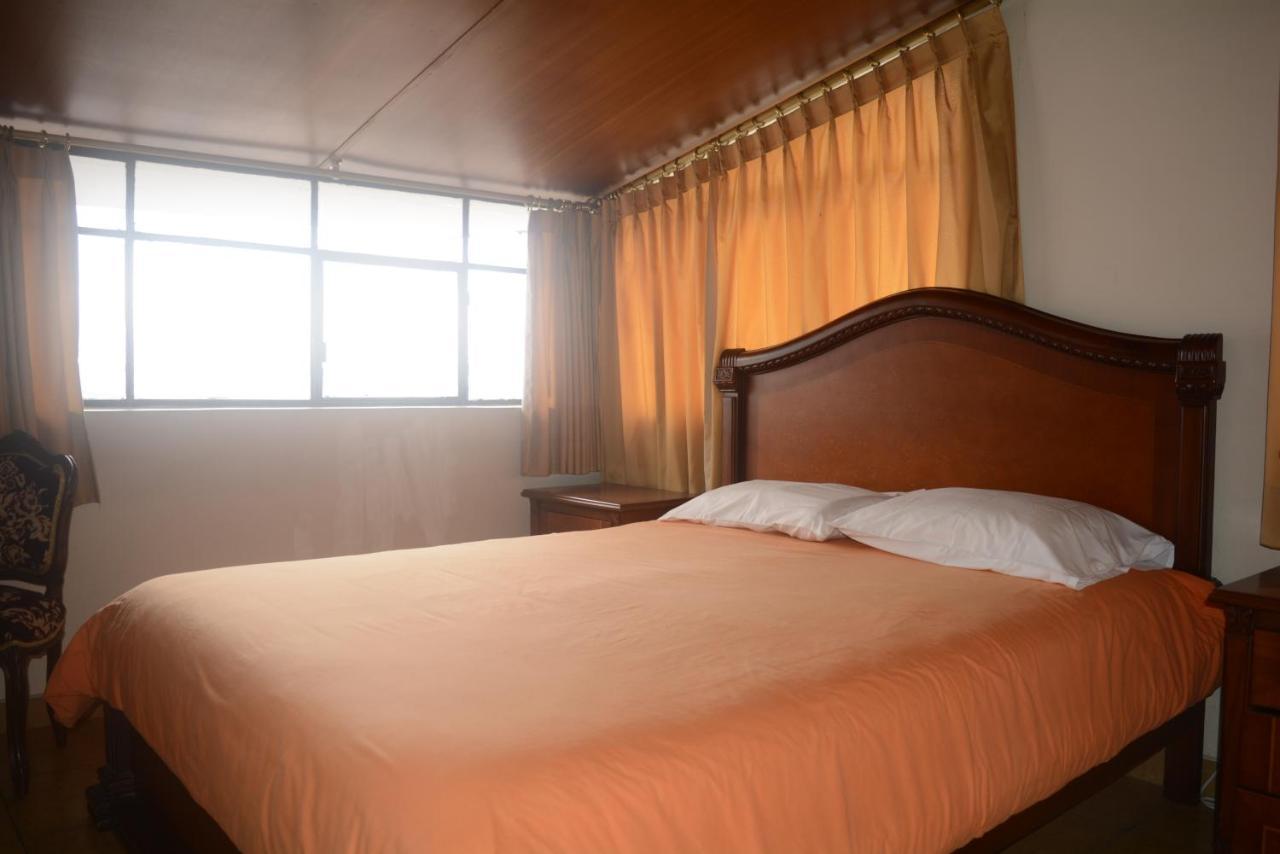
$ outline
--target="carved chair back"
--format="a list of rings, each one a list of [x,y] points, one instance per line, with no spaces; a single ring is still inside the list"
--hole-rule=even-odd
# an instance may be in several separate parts
[[[0,439],[0,580],[15,580],[46,587],[47,594],[60,599],[67,561],[69,528],[77,477],[76,465],[72,457],[50,453],[36,439],[21,431],[15,431]]]

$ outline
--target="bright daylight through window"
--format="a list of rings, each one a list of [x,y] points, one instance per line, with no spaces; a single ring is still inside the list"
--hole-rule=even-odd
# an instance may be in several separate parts
[[[79,244],[81,384],[86,401],[122,405],[249,403],[314,404],[515,402],[523,395],[527,210],[521,205],[264,173],[208,168],[129,157],[74,155]]]

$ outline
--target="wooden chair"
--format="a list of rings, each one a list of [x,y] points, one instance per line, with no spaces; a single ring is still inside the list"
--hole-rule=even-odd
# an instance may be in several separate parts
[[[66,611],[61,597],[68,554],[68,537],[77,473],[73,457],[48,453],[34,438],[18,430],[0,439],[0,582],[15,581],[43,588],[43,592],[0,583],[0,664],[4,677],[9,769],[16,798],[26,794],[29,778],[25,731],[29,700],[28,669],[31,659],[47,656],[47,672],[51,675],[61,653]],[[66,732],[55,723],[54,734],[60,746],[65,743]]]

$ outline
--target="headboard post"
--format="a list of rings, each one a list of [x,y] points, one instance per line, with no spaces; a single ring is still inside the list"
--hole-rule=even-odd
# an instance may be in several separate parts
[[[713,380],[722,397],[722,483],[754,477],[836,481],[888,491],[965,485],[1069,497],[1107,507],[1168,537],[1175,544],[1177,568],[1209,578],[1211,566],[1216,403],[1224,389],[1223,339],[1220,334],[1192,334],[1178,339],[1131,335],[1084,325],[985,294],[948,288],[926,288],[899,293],[873,302],[792,341],[757,350],[729,349],[720,354]]]
[[[735,367],[736,356],[746,351],[741,348],[725,350],[721,355],[714,373],[714,383],[722,397],[722,419],[721,478],[724,483],[736,483],[742,479],[743,430],[746,423],[740,411],[740,387],[743,381]]]
[[[1182,337],[1178,347],[1174,381],[1178,399],[1181,404],[1181,458],[1179,485],[1179,529],[1176,545],[1179,551],[1179,563],[1188,570],[1205,577],[1211,577],[1214,468],[1216,437],[1216,404],[1225,389],[1225,364],[1222,358],[1223,340],[1221,334],[1192,334]]]

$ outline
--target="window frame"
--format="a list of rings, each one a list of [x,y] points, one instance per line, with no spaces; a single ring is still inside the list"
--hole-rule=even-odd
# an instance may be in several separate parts
[[[469,306],[468,274],[472,269],[524,275],[527,283],[528,267],[511,267],[470,262],[470,211],[473,198],[482,201],[516,205],[524,202],[436,189],[421,189],[398,183],[393,186],[365,180],[308,175],[262,166],[213,164],[181,158],[71,146],[71,155],[123,162],[125,166],[125,221],[123,230],[77,226],[77,235],[93,235],[124,240],[125,366],[125,397],[84,399],[86,409],[261,408],[443,407],[508,407],[521,405],[521,399],[469,400],[468,328]],[[136,398],[134,386],[134,248],[137,240],[288,253],[308,256],[310,265],[310,397],[305,399]],[[457,277],[458,370],[457,395],[445,397],[324,397],[323,392],[325,349],[323,338],[323,264],[328,261],[454,272]],[[137,231],[134,220],[136,163],[147,162],[306,181],[310,191],[310,244],[303,247]],[[326,182],[396,192],[405,192],[462,199],[462,260],[458,262],[428,260],[321,249],[318,242],[320,185]]]

